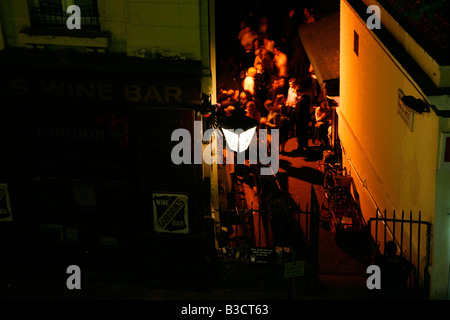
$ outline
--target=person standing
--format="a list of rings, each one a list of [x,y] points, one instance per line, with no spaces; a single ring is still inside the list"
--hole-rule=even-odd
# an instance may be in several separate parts
[[[295,111],[296,115],[295,119],[296,135],[298,143],[298,150],[303,150],[303,151],[307,150],[308,146],[308,126],[310,119],[310,104],[311,100],[309,95],[302,92],[302,90],[298,87],[297,92],[298,97]]]
[[[289,86],[287,94],[286,103],[285,101],[286,106],[295,108],[298,98],[297,93],[298,85],[297,87],[297,82],[295,78],[291,78],[288,82]]]
[[[253,65],[254,59],[255,58],[254,53],[254,39],[257,38],[257,33],[253,31],[246,20],[242,20],[241,23],[241,29],[238,35],[238,40],[239,38],[241,44],[240,57],[240,71],[244,72]]]
[[[258,64],[256,65],[257,73],[255,77],[255,90],[256,92],[254,97],[258,110],[263,114],[265,114],[264,101],[266,100],[267,96],[267,92],[270,79],[270,76],[268,72],[264,69],[264,65],[262,64]]]
[[[293,40],[296,36],[298,24],[297,19],[294,8],[290,8],[287,16],[283,19],[282,23],[281,36],[282,46],[284,51],[290,59],[291,55],[292,57]]]
[[[255,87],[255,77],[257,73],[257,71],[255,67],[250,67],[247,72],[247,74],[243,82],[243,90],[246,91],[250,92],[252,96],[254,96],[256,92]]]
[[[286,78],[288,77],[287,70],[287,62],[288,62],[286,54],[281,51],[279,47],[276,46],[274,49],[274,58],[273,62],[277,69],[277,76],[280,77]]]
[[[313,9],[309,7],[305,7],[307,8],[304,8],[304,23],[311,23],[315,22],[315,17]]]
[[[285,106],[286,114],[289,120],[287,125],[288,129],[288,136],[291,137],[295,136],[295,116],[296,110],[295,112],[296,107],[299,97],[297,93],[298,86],[295,78],[291,78],[288,83],[289,83],[289,87],[287,93],[287,97],[285,101]]]

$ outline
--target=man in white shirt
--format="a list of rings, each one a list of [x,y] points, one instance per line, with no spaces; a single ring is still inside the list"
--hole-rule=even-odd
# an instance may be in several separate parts
[[[256,92],[255,89],[255,77],[257,73],[257,72],[256,68],[252,67],[250,67],[247,72],[247,76],[245,78],[243,82],[243,87],[244,91],[248,91],[254,96]]]

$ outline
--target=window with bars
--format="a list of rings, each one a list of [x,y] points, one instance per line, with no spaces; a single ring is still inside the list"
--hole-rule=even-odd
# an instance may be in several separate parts
[[[80,7],[81,15],[81,29],[100,30],[98,6],[97,0],[34,0],[30,15],[32,27],[41,27],[43,26],[67,28],[66,24],[67,20],[71,15],[66,12],[67,8],[71,5],[76,5]]]

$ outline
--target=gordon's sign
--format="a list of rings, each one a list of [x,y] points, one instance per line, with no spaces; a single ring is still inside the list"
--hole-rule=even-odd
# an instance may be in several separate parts
[[[153,193],[153,206],[154,228],[156,232],[177,233],[189,233],[188,218],[188,199],[187,195],[181,194],[173,194]]]

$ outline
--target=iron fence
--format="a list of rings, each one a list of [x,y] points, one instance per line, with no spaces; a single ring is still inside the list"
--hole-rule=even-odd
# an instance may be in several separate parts
[[[430,265],[430,252],[431,222],[423,221],[420,210],[417,216],[413,215],[412,210],[408,214],[402,211],[400,217],[394,210],[391,217],[388,217],[386,210],[382,213],[378,211],[376,217],[369,219],[369,226],[375,241],[377,248],[375,255],[375,259],[382,254],[385,246],[388,241],[394,241],[397,246],[399,254],[411,263],[414,267],[414,279],[410,279],[408,285],[409,289],[428,296],[429,292],[429,274],[428,270]]]
[[[276,257],[289,257],[295,249],[297,259],[316,259],[318,244],[318,236],[320,212],[314,188],[311,187],[311,204],[306,203],[305,209],[297,208],[291,210],[286,207],[282,197],[273,197],[272,201],[263,196],[258,210],[246,209],[244,204],[237,201],[232,209],[219,211],[220,224],[217,231],[217,237],[219,252],[222,256],[250,260],[253,249],[265,249],[266,255],[272,254]]]

